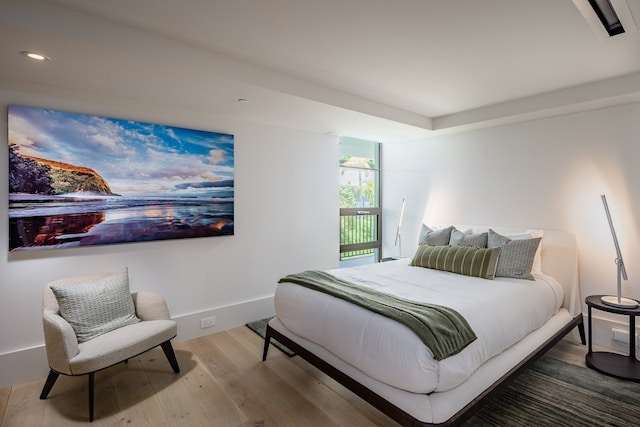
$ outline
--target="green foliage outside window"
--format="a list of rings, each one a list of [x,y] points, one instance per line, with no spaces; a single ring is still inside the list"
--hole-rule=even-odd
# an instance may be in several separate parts
[[[375,186],[374,182],[367,182],[358,188],[351,185],[340,184],[340,208],[347,208],[366,207],[364,206],[358,206],[357,200],[366,200],[366,206],[371,207],[375,207],[377,203],[376,202]]]

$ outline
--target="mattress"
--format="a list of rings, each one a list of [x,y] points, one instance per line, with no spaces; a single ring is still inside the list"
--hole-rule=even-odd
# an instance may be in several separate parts
[[[341,360],[355,367],[368,376],[387,385],[413,393],[427,393],[451,390],[465,381],[484,363],[512,346],[528,334],[545,324],[559,309],[563,301],[563,288],[553,277],[536,273],[534,281],[499,278],[488,280],[423,268],[409,266],[409,259],[328,271],[339,278],[404,298],[451,307],[463,316],[479,338],[454,356],[436,362],[431,352],[413,332],[397,322],[337,298],[290,283],[282,283],[277,286],[274,302],[278,318],[289,331],[324,348]]]

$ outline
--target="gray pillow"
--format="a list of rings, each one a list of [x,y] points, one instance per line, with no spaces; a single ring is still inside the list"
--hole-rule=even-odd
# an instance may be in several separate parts
[[[423,244],[440,246],[444,246],[449,244],[451,234],[455,227],[451,226],[444,228],[434,230],[424,224],[422,224],[419,237],[419,244]]]
[[[490,229],[488,233],[488,242],[487,246],[490,248],[499,247],[502,249],[496,271],[496,277],[503,277],[534,280],[531,272],[536,252],[542,238],[520,239],[512,240],[505,236],[499,234]]]
[[[459,246],[433,246],[425,244],[419,247],[410,265],[445,271],[460,274],[488,279],[493,279],[495,274],[498,260],[501,252],[501,248],[482,248]]]
[[[135,309],[129,287],[128,270],[125,268],[119,272],[99,280],[80,284],[55,284],[50,287],[57,300],[61,316],[70,323],[80,343],[88,341],[100,335],[127,325],[134,324],[140,321],[135,314]]]
[[[475,234],[467,234],[461,231],[454,229],[451,234],[450,241],[450,246],[467,246],[479,248],[486,248],[488,241],[488,233],[486,232]]]

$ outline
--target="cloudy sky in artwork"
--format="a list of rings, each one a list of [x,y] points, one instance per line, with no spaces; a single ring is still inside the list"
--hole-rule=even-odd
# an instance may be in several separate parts
[[[20,154],[91,168],[107,181],[113,192],[121,194],[138,193],[188,192],[219,185],[228,180],[233,180],[234,166],[234,135],[118,119],[44,109],[18,106],[10,106],[8,119],[9,143],[17,145]]]

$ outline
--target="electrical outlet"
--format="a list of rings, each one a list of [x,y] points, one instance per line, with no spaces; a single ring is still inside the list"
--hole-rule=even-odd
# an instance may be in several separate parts
[[[216,317],[214,316],[211,317],[203,318],[200,320],[200,325],[201,329],[207,328],[215,326],[216,322]]]

